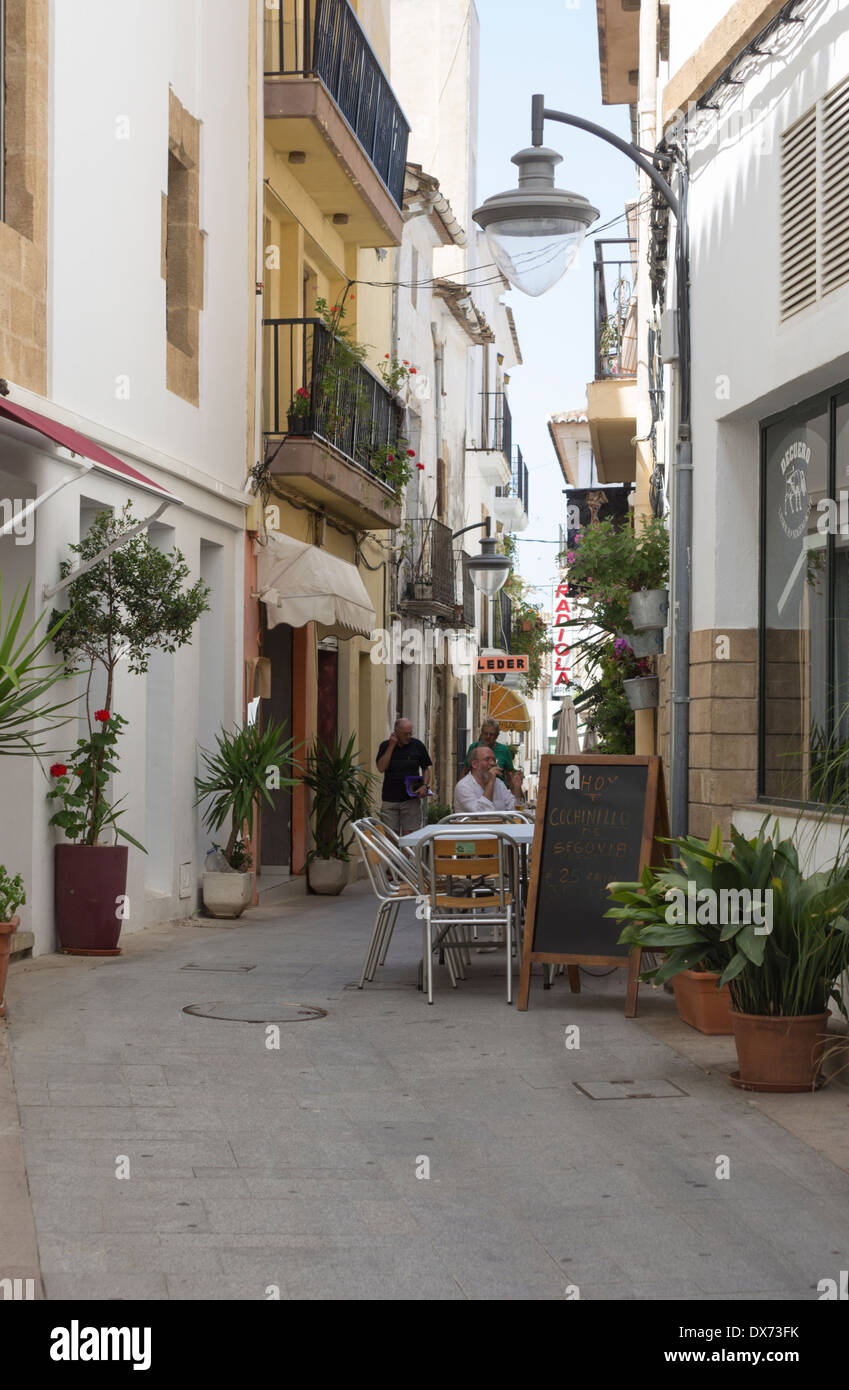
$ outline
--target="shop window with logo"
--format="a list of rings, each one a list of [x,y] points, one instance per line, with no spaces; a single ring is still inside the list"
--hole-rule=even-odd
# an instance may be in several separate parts
[[[844,387],[767,421],[761,429],[762,473],[760,764],[759,792],[769,800],[824,803],[849,801],[849,391]]]

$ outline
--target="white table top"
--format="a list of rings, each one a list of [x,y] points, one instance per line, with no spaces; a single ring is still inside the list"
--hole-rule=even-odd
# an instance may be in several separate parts
[[[494,830],[498,830],[519,844],[532,844],[535,826],[531,823],[485,823],[473,822],[430,825],[420,828],[401,837],[401,844],[415,846],[430,831],[437,830],[458,839],[474,839],[491,835]]]

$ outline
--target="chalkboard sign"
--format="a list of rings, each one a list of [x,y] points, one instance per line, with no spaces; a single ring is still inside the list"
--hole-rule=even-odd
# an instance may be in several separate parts
[[[612,965],[629,969],[625,1016],[635,1016],[641,953],[618,945],[621,922],[604,916],[611,904],[606,885],[613,881],[637,879],[645,865],[663,860],[655,837],[669,835],[660,757],[652,756],[563,755],[543,757],[538,797],[518,1003],[520,1010],[528,1007],[531,970],[534,961],[567,964],[572,990],[579,989],[578,965]]]

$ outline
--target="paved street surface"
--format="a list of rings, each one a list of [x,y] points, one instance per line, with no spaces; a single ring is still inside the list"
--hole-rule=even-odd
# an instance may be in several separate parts
[[[677,1024],[672,998],[643,987],[639,1021],[623,1018],[623,977],[585,978],[581,997],[571,997],[564,979],[546,994],[537,979],[527,1014],[505,1005],[501,955],[475,954],[469,979],[453,992],[441,968],[432,1009],[414,987],[419,925],[403,915],[380,985],[354,988],[375,910],[367,886],[356,883],[338,900],[304,897],[298,885],[283,906],[259,909],[237,924],[167,926],[126,937],[121,959],[93,961],[53,956],[13,967],[8,988],[13,1063],[46,1297],[59,1298],[234,1299],[306,1299],[562,1299],[575,1284],[582,1299],[815,1299],[818,1279],[837,1276],[849,1259],[849,1093],[837,1085],[816,1096],[753,1099],[728,1086],[734,1046],[726,1039],[699,1039],[701,1065],[662,1040],[698,1037]],[[279,1024],[279,1051],[267,1047],[266,1024],[282,1004],[317,1006],[327,1017]],[[262,1021],[254,1024],[186,1015],[184,1005],[214,1003]],[[626,1081],[597,1100],[576,1088]],[[579,1025],[580,1050],[565,1047],[565,1027]],[[729,1159],[729,1178],[716,1178],[720,1154]]]

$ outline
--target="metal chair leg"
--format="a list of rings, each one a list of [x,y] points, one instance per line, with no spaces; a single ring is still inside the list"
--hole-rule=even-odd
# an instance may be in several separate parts
[[[368,947],[358,988],[362,989],[366,979],[371,979],[373,975],[373,968],[369,974],[376,948],[382,931],[387,903],[383,902],[380,906],[376,918],[375,923]]]
[[[390,911],[388,917],[387,926],[382,949],[379,956],[378,965],[382,966],[385,964],[391,940],[397,920],[398,912],[400,906],[400,902],[390,903]]]

